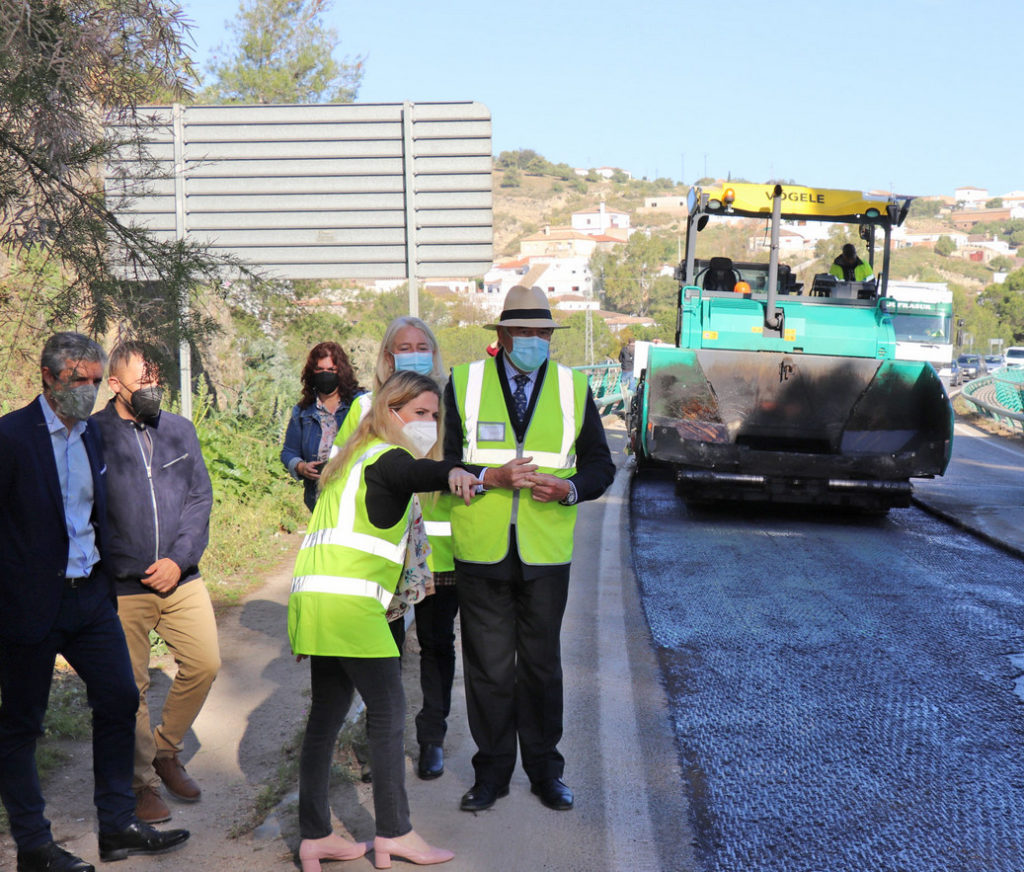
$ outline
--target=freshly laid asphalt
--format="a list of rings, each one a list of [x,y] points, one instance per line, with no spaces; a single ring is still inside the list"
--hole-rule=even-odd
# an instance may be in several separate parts
[[[912,507],[876,519],[751,507],[746,510],[692,511],[674,496],[671,478],[654,469],[637,476],[632,491],[632,547],[641,594],[666,688],[695,831],[696,868],[711,872],[1021,872],[1024,852],[1019,836],[1024,816],[1020,707],[1021,631],[1024,615],[1020,557],[1024,455],[1019,444],[960,426],[948,478],[916,483],[919,501],[964,530]]]

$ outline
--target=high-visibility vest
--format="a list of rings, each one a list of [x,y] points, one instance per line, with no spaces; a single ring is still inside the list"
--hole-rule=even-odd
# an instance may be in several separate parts
[[[433,573],[454,571],[454,564],[450,516],[454,498],[450,492],[441,492],[435,495],[420,495],[420,503],[424,521],[424,526],[431,548],[427,558],[427,565]]]
[[[424,519],[424,527],[432,549],[427,558],[428,567],[434,572],[448,572],[454,570],[454,561],[452,556],[451,529],[449,518],[452,494],[442,492],[434,499],[428,496],[421,499],[421,506]],[[356,429],[361,421],[369,412],[372,405],[373,393],[365,393],[356,398],[351,405],[339,429],[331,450],[331,456],[337,453]]]
[[[867,281],[873,278],[873,272],[870,264],[861,261],[854,266],[854,281]],[[833,263],[829,270],[829,274],[834,276],[841,281],[844,280],[844,266],[838,263]]]
[[[463,425],[463,463],[469,466],[497,467],[517,457],[530,456],[541,471],[567,479],[576,472],[575,444],[584,420],[588,388],[586,375],[549,361],[542,381],[534,387],[536,402],[523,442],[519,443],[503,395],[495,357],[452,369],[452,387]],[[475,497],[469,507],[457,499],[452,503],[451,522],[455,558],[461,561],[490,564],[500,562],[508,554],[510,527],[515,527],[519,557],[526,564],[553,565],[568,563],[572,560],[576,506],[564,506],[557,502],[540,503],[532,499],[528,490],[493,489]]]
[[[356,397],[350,405],[348,411],[339,428],[334,440],[330,453],[331,458],[338,453],[348,439],[355,431],[361,421],[369,412],[372,406],[373,395],[370,391]]]
[[[294,654],[358,657],[397,657],[399,653],[386,621],[385,611],[398,585],[405,561],[411,507],[396,524],[385,529],[374,526],[369,520],[366,507],[366,472],[384,452],[397,447],[376,439],[368,443],[324,489],[318,499],[296,562],[288,605],[288,631]]]

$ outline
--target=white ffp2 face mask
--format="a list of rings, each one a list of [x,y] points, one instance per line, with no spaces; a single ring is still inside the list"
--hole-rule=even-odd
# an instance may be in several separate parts
[[[417,420],[405,423],[396,410],[392,409],[392,413],[403,423],[402,432],[408,442],[419,457],[425,457],[431,449],[437,440],[437,421]]]
[[[420,457],[425,457],[437,441],[437,423],[433,421],[418,420],[406,423],[403,427],[403,434]]]

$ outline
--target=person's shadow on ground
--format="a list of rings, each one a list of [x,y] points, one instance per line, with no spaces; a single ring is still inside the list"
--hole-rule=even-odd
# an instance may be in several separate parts
[[[293,851],[297,851],[299,843],[297,798],[298,782],[298,763],[303,732],[309,707],[309,668],[307,660],[297,664],[287,638],[287,608],[283,604],[257,598],[245,604],[239,617],[240,625],[280,643],[279,654],[269,661],[261,673],[261,678],[275,686],[273,692],[250,713],[238,747],[238,763],[247,780],[255,787],[270,785],[283,793],[284,800],[276,809],[281,836]],[[338,746],[343,752],[337,755],[332,769],[330,798],[332,810],[347,832],[356,840],[372,840],[375,830],[373,816],[361,805],[357,784],[358,768],[353,755],[347,752],[354,729],[351,710],[349,720],[341,733]],[[267,736],[278,736],[279,742],[268,741]]]

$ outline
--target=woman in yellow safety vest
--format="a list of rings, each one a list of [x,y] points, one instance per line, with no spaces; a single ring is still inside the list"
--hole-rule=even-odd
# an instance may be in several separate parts
[[[442,863],[452,858],[452,852],[430,846],[412,829],[404,781],[404,738],[405,706],[397,646],[387,626],[386,611],[412,561],[408,557],[422,532],[418,530],[415,493],[446,490],[470,500],[478,480],[455,463],[424,459],[437,440],[439,388],[429,376],[399,371],[379,388],[370,411],[342,450],[327,463],[321,478],[321,491],[296,562],[288,611],[288,629],[293,653],[310,658],[312,699],[300,760],[300,858],[303,872],[317,872],[323,859],[355,859],[372,846],[354,843],[332,832],[328,795],[329,773],[335,742],[356,690],[364,700],[373,777],[376,837],[372,845],[375,867],[388,869],[392,853],[418,864]]]
[[[417,774],[421,779],[432,779],[442,776],[444,769],[443,743],[446,734],[456,662],[454,622],[458,613],[458,599],[455,587],[450,521],[451,495],[442,493],[435,498],[424,498],[422,509],[431,549],[428,559],[429,567],[434,574],[434,594],[415,604],[415,619],[420,652],[420,683],[423,702],[415,720],[419,756]],[[427,324],[413,316],[404,315],[394,319],[385,330],[374,369],[374,391],[396,371],[413,371],[429,376],[442,387],[447,377],[437,340]],[[366,414],[372,402],[372,394],[364,394],[354,400],[337,434],[335,446],[341,448]],[[404,644],[404,620],[392,620],[391,629],[400,650]]]

